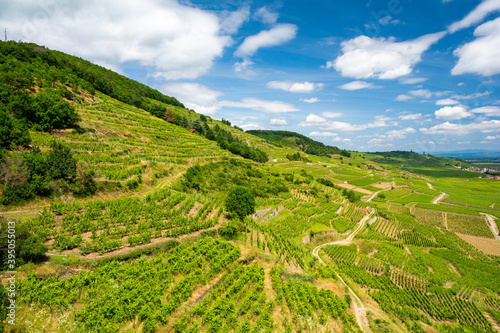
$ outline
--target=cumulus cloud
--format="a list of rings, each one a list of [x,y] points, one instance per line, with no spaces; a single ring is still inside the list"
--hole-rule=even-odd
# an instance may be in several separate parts
[[[417,132],[414,128],[408,127],[407,128],[399,130],[394,130],[386,132],[385,134],[379,135],[378,134],[376,138],[374,138],[367,142],[372,145],[377,145],[382,143],[396,140],[400,140],[406,138],[407,134],[415,133]]]
[[[413,96],[424,98],[426,98],[439,97],[447,94],[451,92],[449,91],[434,91],[436,92],[431,91],[428,89],[418,89],[416,90],[412,90],[408,92]]]
[[[280,101],[273,101],[263,100],[255,98],[243,98],[240,102],[230,101],[222,101],[218,104],[222,107],[230,107],[251,109],[268,113],[280,113],[295,112],[300,111],[300,109],[291,104]]]
[[[462,29],[467,28],[482,21],[489,14],[496,11],[500,11],[500,0],[484,0],[473,10],[461,20],[453,23],[448,28],[448,32],[453,33]]]
[[[488,136],[484,139],[487,140],[493,140],[500,139],[500,135],[496,135],[494,136]]]
[[[286,120],[284,119],[271,119],[270,121],[270,125],[275,126],[287,126],[288,124]]]
[[[335,118],[342,117],[343,115],[343,113],[339,112],[322,112],[322,116],[328,118]]]
[[[350,90],[350,91],[363,89],[367,89],[380,88],[379,86],[375,86],[371,83],[370,83],[363,81],[353,81],[346,84],[339,86],[339,88],[346,90]]]
[[[316,90],[320,89],[325,85],[322,83],[300,82],[283,81],[272,81],[267,83],[267,87],[271,89],[278,89],[294,93],[310,93]]]
[[[427,78],[420,78],[417,77],[413,78],[403,78],[398,81],[402,84],[410,85],[411,84],[418,84],[424,82],[428,80]]]
[[[345,122],[333,121],[313,114],[309,114],[303,122],[299,123],[299,127],[318,126],[321,130],[330,131],[337,131],[350,132],[366,130],[366,129],[384,127],[397,125],[397,123],[391,122],[387,122],[392,119],[384,116],[376,116],[374,121],[372,123],[362,124],[353,124]]]
[[[385,79],[394,79],[411,73],[414,65],[420,62],[422,54],[433,44],[442,38],[447,32],[438,32],[440,33],[429,34],[410,41],[396,42],[394,38],[372,38],[365,36],[361,36],[342,43],[342,50],[343,54],[333,61],[327,62],[325,68],[334,68],[341,73],[342,76],[360,79],[374,78]]]
[[[415,114],[411,113],[407,114],[400,115],[398,118],[406,121],[409,120],[418,120],[422,118],[422,114],[420,113]]]
[[[405,94],[401,94],[399,95],[394,99],[397,101],[406,101],[414,98],[415,97],[411,96]]]
[[[485,23],[476,28],[474,32],[475,40],[464,45],[456,49],[453,54],[459,58],[457,63],[451,71],[451,75],[458,75],[468,73],[472,73],[487,76],[495,75],[500,73],[500,48],[497,46],[500,45],[500,18]]]
[[[483,107],[477,108],[471,110],[472,113],[477,113],[482,114],[487,117],[500,117],[500,107],[494,106],[487,106]]]
[[[277,13],[273,12],[266,6],[265,6],[258,9],[253,16],[254,19],[263,23],[268,24],[272,24],[276,23],[277,20],[279,15]]]
[[[110,0],[106,1],[89,0],[85,1],[54,1],[39,7],[32,1],[20,0],[3,7],[0,16],[0,25],[8,28],[11,39],[33,42],[66,52],[117,69],[127,62],[136,62],[143,66],[152,68],[154,76],[169,79],[194,79],[208,72],[216,58],[222,56],[224,49],[232,43],[232,38],[224,32],[219,17],[212,13],[180,4],[173,0],[157,1],[153,0],[133,1]]]
[[[339,136],[336,136],[332,138],[332,142],[348,142],[352,141],[351,139],[347,138],[343,138]]]
[[[320,99],[313,97],[315,98],[304,99],[300,99],[300,101],[307,103],[316,103],[320,101]]]
[[[196,111],[196,112],[208,115],[214,115],[220,107],[217,98],[223,95],[223,93],[219,91],[213,90],[203,85],[196,83],[172,83],[163,86],[162,91],[168,95],[176,96],[176,98],[185,104],[185,106]]]
[[[243,24],[249,20],[250,11],[249,7],[243,7],[238,10],[233,12],[227,11],[222,12],[221,17],[222,20],[221,25],[221,30],[229,34],[233,34],[237,32]]]
[[[457,106],[446,106],[436,111],[435,112],[436,119],[443,120],[456,120],[474,116],[473,115],[473,114],[466,109],[466,107],[465,107],[461,105]]]
[[[316,132],[312,132],[308,135],[311,137],[335,137],[339,135],[337,133],[329,132],[324,132],[314,131]]]
[[[298,28],[295,24],[279,24],[269,30],[262,31],[255,35],[247,37],[234,53],[235,56],[244,58],[249,57],[255,54],[260,48],[281,45],[295,38]]]
[[[436,101],[435,105],[453,105],[460,104],[460,102],[456,100],[449,98],[445,99],[443,99]]]
[[[490,132],[496,132],[500,131],[500,120],[487,120],[468,124],[456,124],[448,122],[443,123],[429,128],[420,128],[420,131],[426,134],[441,134],[458,135],[462,135],[477,132],[487,133]]]

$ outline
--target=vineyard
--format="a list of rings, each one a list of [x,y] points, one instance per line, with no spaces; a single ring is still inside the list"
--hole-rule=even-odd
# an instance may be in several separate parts
[[[69,250],[78,248],[82,254],[97,252],[101,254],[127,246],[131,247],[152,242],[156,238],[162,238],[175,237],[215,226],[222,211],[219,209],[221,197],[190,196],[167,189],[162,189],[149,194],[145,198],[133,197],[103,201],[90,201],[84,204],[56,202],[38,216],[29,220],[25,223],[38,235],[43,242],[48,242],[53,250]]]
[[[14,42],[2,43],[2,50],[12,43],[12,57],[0,54],[0,86],[15,95],[0,98],[2,119],[12,120],[12,129],[27,119],[14,118],[18,110],[29,110],[38,93],[55,88],[81,118],[75,126],[44,130],[27,121],[31,142],[23,146],[12,142],[2,145],[0,235],[1,266],[7,272],[13,221],[16,240],[16,327],[7,325],[7,311],[0,311],[0,332],[46,332],[67,333],[90,332],[203,332],[240,333],[393,332],[488,333],[500,330],[500,243],[484,214],[500,219],[500,182],[477,177],[482,174],[456,169],[457,162],[468,167],[471,163],[410,152],[365,153],[330,147],[286,131],[266,133],[287,140],[270,142],[242,130],[240,120],[219,120],[185,108],[178,101],[102,68],[96,77],[97,68],[88,63],[82,72],[72,72],[84,61],[24,43],[17,49]],[[58,143],[65,148],[74,172],[63,177],[34,172],[40,164],[49,169]],[[25,62],[24,73],[41,66],[38,78],[12,76],[11,68]],[[9,290],[8,273],[1,273],[0,303],[6,308]],[[93,186],[90,192],[77,191],[83,179]],[[17,190],[19,202],[11,202],[5,194]],[[234,201],[230,195],[240,190],[246,194]],[[22,96],[16,105],[9,104],[19,91]],[[16,83],[27,81],[26,86],[15,91]],[[440,193],[447,193],[443,200],[433,203]],[[3,130],[5,137],[20,131]]]

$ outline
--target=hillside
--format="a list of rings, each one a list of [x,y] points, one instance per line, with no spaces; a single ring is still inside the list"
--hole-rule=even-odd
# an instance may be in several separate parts
[[[31,85],[3,90],[1,126],[23,131],[1,137],[4,141],[0,192],[3,198],[0,245],[3,275],[0,302],[7,308],[10,271],[16,270],[16,325],[11,325],[4,311],[0,328],[8,332],[362,332],[496,332],[500,326],[500,240],[497,236],[500,213],[500,181],[478,178],[478,173],[447,174],[453,170],[451,160],[404,152],[365,154],[307,153],[307,149],[316,145],[294,134],[268,133],[273,139],[257,136],[184,108],[174,97],[143,95],[140,88],[141,105],[130,104],[78,77],[72,86],[72,72],[64,65],[50,66],[35,54],[57,54],[56,59],[67,59],[68,66],[83,60],[34,45],[0,42],[0,83],[11,88],[21,72],[32,79]],[[239,191],[245,193],[245,205],[256,211],[241,219],[229,208],[230,197]],[[60,124],[46,122],[41,115],[54,109],[54,105],[64,106],[72,121]],[[132,89],[141,85],[85,62],[88,70]],[[9,222],[16,222],[16,261],[12,269],[7,259]],[[12,101],[21,95],[30,102],[24,110]],[[286,158],[299,152],[308,154],[307,161]],[[156,115],[146,105],[161,106],[166,112]],[[21,198],[16,202],[4,202],[6,192]]]
[[[298,149],[308,154],[320,156],[328,156],[336,154],[341,154],[344,156],[350,156],[346,150],[342,150],[337,147],[329,146],[317,141],[310,139],[310,138],[295,132],[287,131],[263,130],[249,130],[247,133],[257,136],[266,140],[286,147],[290,147]]]

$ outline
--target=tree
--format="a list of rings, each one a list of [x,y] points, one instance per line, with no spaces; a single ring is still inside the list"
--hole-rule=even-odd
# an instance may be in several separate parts
[[[255,197],[253,193],[249,189],[245,187],[237,186],[230,191],[226,198],[225,203],[225,207],[226,211],[242,220],[246,216],[255,212]]]
[[[183,116],[180,122],[180,126],[185,128],[189,128],[190,126],[189,120],[187,119],[186,115],[183,115]]]
[[[76,175],[77,162],[73,155],[70,148],[64,145],[60,142],[54,141],[51,145],[52,149],[49,153],[47,160],[47,164],[49,165],[49,172],[53,179],[74,179]]]
[[[39,263],[47,259],[45,254],[48,249],[40,240],[36,235],[31,234],[27,226],[22,224],[16,223],[15,228],[15,237],[16,265],[17,267],[29,262]],[[5,221],[1,221],[0,228],[0,257],[5,261],[8,257],[8,225]],[[6,262],[2,261],[0,264],[1,270],[7,270]]]
[[[31,141],[28,130],[24,123],[12,117],[6,112],[0,109],[0,147],[9,149],[12,145],[17,146],[22,146],[27,147]]]
[[[176,117],[172,110],[169,108],[165,110],[164,117],[164,118],[167,122],[174,123],[175,123],[176,119]]]

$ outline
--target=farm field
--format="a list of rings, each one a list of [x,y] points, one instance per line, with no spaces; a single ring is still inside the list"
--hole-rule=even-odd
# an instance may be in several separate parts
[[[76,95],[70,101],[81,118],[77,127],[48,131],[29,129],[33,148],[5,150],[5,160],[11,163],[2,176],[5,184],[33,170],[19,167],[54,154],[57,141],[75,162],[75,176],[48,179],[43,188],[44,179],[30,173],[33,196],[16,202],[1,201],[1,250],[6,254],[9,222],[15,224],[19,259],[16,264],[16,327],[7,325],[7,318],[1,318],[0,332],[258,332],[496,332],[500,324],[500,240],[492,231],[485,214],[500,218],[500,183],[478,178],[477,172],[463,172],[450,166],[457,161],[409,152],[362,153],[317,146],[337,153],[312,155],[289,138],[282,145],[245,132],[226,121],[203,116],[162,95],[144,98],[141,103],[122,97],[147,88],[125,85],[109,72],[119,96],[96,89],[92,95],[84,83],[55,82]],[[7,262],[2,262],[0,301],[4,305],[8,297]],[[82,193],[77,186],[83,179],[96,188],[90,193]],[[256,159],[256,152],[264,151],[267,161]],[[46,63],[45,67],[59,73],[58,69]],[[162,114],[154,114],[154,107],[160,108]],[[10,193],[5,185],[1,194]],[[89,65],[89,72],[99,70]]]

